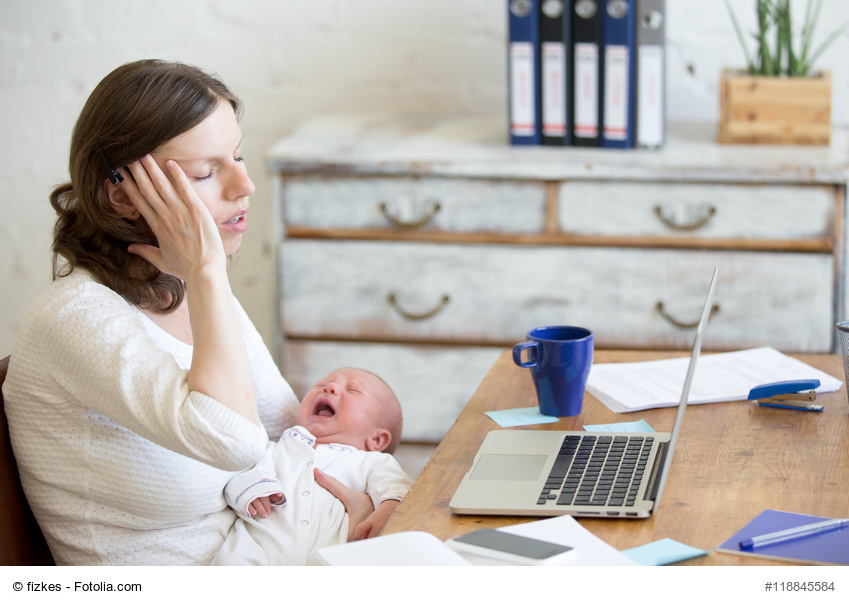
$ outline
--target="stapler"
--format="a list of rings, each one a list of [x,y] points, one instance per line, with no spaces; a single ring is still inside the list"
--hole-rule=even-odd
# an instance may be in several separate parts
[[[816,388],[820,386],[820,381],[816,378],[806,380],[799,380],[783,381],[757,386],[751,389],[748,396],[748,400],[756,400],[760,406],[808,411],[822,411],[824,407],[822,404],[815,404],[816,396]]]

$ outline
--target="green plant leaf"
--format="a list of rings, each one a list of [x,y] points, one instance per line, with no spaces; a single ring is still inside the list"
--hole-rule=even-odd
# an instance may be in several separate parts
[[[849,22],[836,29],[812,52],[813,39],[822,8],[822,0],[807,0],[803,25],[799,35],[798,51],[794,46],[794,34],[792,26],[792,12],[790,0],[756,0],[755,5],[758,30],[752,34],[755,42],[755,53],[750,53],[743,31],[732,8],[729,0],[724,0],[745,56],[750,73],[768,76],[806,76],[815,61],[830,44],[849,28]],[[774,48],[769,42],[774,38]]]
[[[826,48],[838,37],[849,28],[849,23],[846,23],[830,34],[811,55],[809,60],[807,62],[806,69],[809,69]]]
[[[775,24],[776,36],[776,57],[775,61],[777,72],[780,74],[788,71],[791,66],[788,66],[792,43],[792,34],[789,9],[789,0],[785,0],[776,5],[774,9],[773,19]],[[785,63],[785,56],[788,60]]]
[[[728,0],[724,0],[731,19],[744,53],[745,59],[750,72],[753,72],[755,68],[751,55],[745,41],[745,37],[734,12],[731,7]]]

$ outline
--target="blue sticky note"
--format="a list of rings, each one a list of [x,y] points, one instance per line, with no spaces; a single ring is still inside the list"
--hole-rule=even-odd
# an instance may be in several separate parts
[[[546,423],[552,423],[558,421],[558,418],[541,414],[538,407],[531,407],[515,409],[494,411],[484,413],[502,427],[508,427]]]
[[[653,428],[644,420],[642,418],[641,420],[632,422],[625,422],[608,424],[588,425],[584,426],[585,431],[601,431],[624,432],[654,432]]]
[[[665,538],[648,544],[622,551],[624,555],[643,565],[660,566],[700,556],[707,555],[706,551],[683,544],[671,539]]]

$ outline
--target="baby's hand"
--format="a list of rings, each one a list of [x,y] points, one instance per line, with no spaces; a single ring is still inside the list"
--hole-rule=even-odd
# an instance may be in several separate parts
[[[383,528],[399,503],[399,500],[386,500],[379,505],[377,509],[362,522],[356,526],[353,537],[353,541],[376,537],[382,532]]]
[[[252,501],[248,506],[248,512],[251,517],[255,517],[258,515],[263,519],[267,518],[271,511],[273,504],[277,504],[282,502],[284,498],[282,493],[275,493],[268,496],[259,497]]]

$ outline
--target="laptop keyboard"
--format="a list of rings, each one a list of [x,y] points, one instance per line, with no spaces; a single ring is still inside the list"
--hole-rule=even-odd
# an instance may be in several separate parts
[[[573,435],[566,436],[538,501],[540,506],[556,499],[556,505],[587,506],[629,506],[635,504],[639,486],[646,469],[654,437]]]

